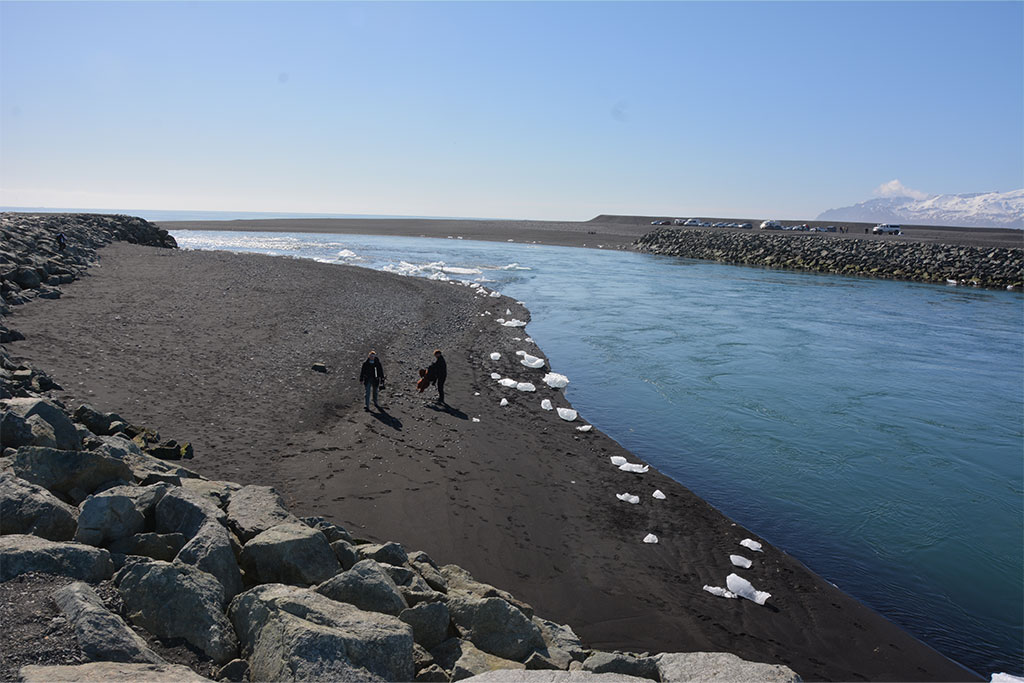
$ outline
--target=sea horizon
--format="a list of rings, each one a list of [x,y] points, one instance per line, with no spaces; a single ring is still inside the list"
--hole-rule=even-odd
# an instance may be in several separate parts
[[[359,214],[315,212],[274,212],[230,211],[134,209],[44,207],[0,206],[0,211],[5,212],[32,213],[79,213],[109,215],[127,215],[155,222],[194,221],[217,221],[275,219],[322,219],[326,218],[345,219],[372,219],[462,220],[471,221],[477,220],[496,221],[533,220],[551,220],[549,219],[519,219],[455,216],[390,215],[392,214]]]

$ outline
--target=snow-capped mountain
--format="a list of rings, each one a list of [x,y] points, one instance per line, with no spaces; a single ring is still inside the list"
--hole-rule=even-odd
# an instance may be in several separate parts
[[[881,197],[862,202],[852,206],[826,210],[818,216],[816,220],[825,221],[889,222],[897,223],[970,227],[994,227],[1024,229],[1024,189],[1001,193],[993,192],[983,193],[934,195],[921,199],[909,197]]]

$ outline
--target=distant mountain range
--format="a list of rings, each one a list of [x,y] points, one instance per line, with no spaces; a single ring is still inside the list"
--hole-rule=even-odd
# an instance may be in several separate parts
[[[934,195],[921,199],[909,197],[880,197],[846,207],[830,209],[817,216],[818,221],[882,222],[963,227],[991,227],[1024,229],[1024,189],[1001,193],[994,192],[984,193]]]

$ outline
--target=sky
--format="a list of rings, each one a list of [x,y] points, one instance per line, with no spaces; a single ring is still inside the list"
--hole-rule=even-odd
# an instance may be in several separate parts
[[[0,206],[256,211],[586,220],[598,214],[804,218],[881,195],[1008,191],[1024,187],[1024,2],[288,2],[0,2]]]

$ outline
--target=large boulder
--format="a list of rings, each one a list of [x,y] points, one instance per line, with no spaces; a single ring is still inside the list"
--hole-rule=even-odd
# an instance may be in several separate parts
[[[31,534],[55,541],[67,541],[74,537],[77,524],[78,509],[64,503],[44,488],[28,482],[4,471],[0,476],[0,534]]]
[[[248,583],[282,583],[306,586],[321,583],[333,576],[342,568],[322,533],[301,523],[283,523],[264,531],[246,543],[242,550],[240,562]]]
[[[164,482],[179,487],[185,479],[198,478],[198,474],[181,466],[158,459],[143,452],[136,443],[122,436],[99,436],[98,439],[102,445],[97,450],[122,460],[129,466],[136,482],[145,485],[160,482]]]
[[[797,683],[802,680],[800,676],[784,665],[750,662],[730,653],[720,652],[693,652],[691,653],[665,653],[654,656],[662,683],[679,683],[693,681],[726,683],[733,681],[758,681],[768,683]]]
[[[31,445],[34,437],[32,426],[19,414],[10,410],[0,410],[0,450],[8,448],[17,448],[23,446]]]
[[[229,614],[249,663],[251,679],[263,681],[321,680],[371,680],[410,681],[414,677],[412,632],[408,626],[392,616],[361,610],[351,605],[335,601],[310,590],[277,584],[259,586],[236,597],[230,606]]]
[[[397,586],[377,562],[370,560],[361,560],[349,570],[339,573],[318,586],[315,591],[334,600],[351,604],[363,610],[378,612],[396,616],[408,607]]]
[[[654,657],[641,657],[620,653],[594,652],[583,663],[583,670],[595,673],[615,673],[658,681],[660,677],[658,662]]]
[[[451,671],[451,681],[457,681],[467,679],[477,675],[493,671],[508,672],[526,669],[522,663],[504,658],[485,652],[474,646],[471,642],[457,638],[450,638],[434,648],[431,652],[437,664],[446,670]]]
[[[400,566],[407,564],[408,556],[403,546],[395,542],[388,542],[383,544],[363,544],[355,547],[360,556],[365,559],[371,559],[379,563]]]
[[[498,597],[515,606],[529,618],[533,618],[534,610],[530,605],[516,598],[506,591],[496,588],[491,585],[475,580],[468,571],[456,565],[444,565],[439,570],[446,583],[447,590],[468,593],[480,598]]]
[[[566,669],[571,661],[584,661],[586,657],[586,651],[577,635],[568,625],[561,625],[535,616],[532,621],[540,630],[547,649],[541,653],[545,660],[551,663],[557,669]],[[529,661],[526,666],[530,668]]]
[[[541,670],[496,670],[473,676],[465,680],[475,683],[643,683],[645,679],[622,674],[608,673],[595,673],[581,670],[567,671]]]
[[[242,486],[233,482],[221,481],[214,481],[196,478],[191,479],[186,478],[181,480],[181,486],[195,493],[208,497],[220,508],[225,509],[229,502],[232,494],[242,488]]]
[[[181,533],[161,534],[148,532],[137,534],[114,541],[107,546],[110,552],[130,555],[143,556],[158,560],[171,561],[175,558],[188,539]]]
[[[103,484],[132,482],[132,472],[124,461],[100,452],[60,450],[40,447],[23,447],[16,452],[12,467],[15,474],[23,479],[65,496],[77,504]]]
[[[428,650],[439,645],[448,638],[451,618],[447,607],[444,603],[437,602],[433,603],[422,603],[404,610],[398,615],[399,619],[408,624],[412,627],[415,642]]]
[[[118,574],[115,580],[124,602],[125,609],[131,621],[159,637],[182,638],[203,651],[218,664],[224,664],[236,657],[238,644],[233,630],[224,613],[225,602],[223,588],[213,576],[194,567],[178,562],[152,561],[126,565]]]
[[[29,421],[35,416],[50,427],[55,441],[53,447],[63,450],[77,450],[81,448],[81,442],[78,432],[70,418],[57,406],[50,402],[43,399],[33,398],[14,398],[6,400],[8,409]]]
[[[144,682],[163,683],[170,681],[188,683],[210,681],[183,665],[106,662],[94,662],[80,665],[61,665],[53,666],[33,665],[22,667],[19,673],[21,681],[28,683],[53,683],[57,681],[64,683],[92,683],[98,681],[109,683],[133,683],[137,681]]]
[[[155,528],[160,533],[181,533],[191,539],[207,522],[226,523],[226,514],[208,497],[181,487],[174,487],[160,500],[155,511]]]
[[[230,602],[243,588],[241,573],[235,554],[228,529],[220,523],[211,519],[203,525],[195,535],[181,549],[177,556],[178,561],[193,565],[217,578],[224,590],[226,601]]]
[[[271,487],[250,485],[232,493],[227,509],[227,513],[229,525],[242,542],[246,543],[261,533],[275,526],[285,523],[301,524],[300,520],[290,513],[285,507],[280,495]]]
[[[446,593],[448,589],[448,585],[437,564],[423,551],[415,551],[408,554],[408,559],[409,565],[415,569],[432,589],[442,593]]]
[[[119,422],[124,423],[123,419],[118,415],[114,413],[101,413],[95,410],[90,405],[80,405],[73,413],[74,419],[89,429],[93,434],[100,435],[109,435],[115,433],[111,431],[111,426]]]
[[[114,565],[108,551],[80,544],[56,542],[30,535],[2,535],[0,539],[0,582],[4,581],[29,572],[42,572],[92,582],[102,581],[111,577],[114,571]]]
[[[146,522],[153,519],[156,506],[169,489],[165,483],[146,487],[132,486],[118,486],[88,497],[80,506],[78,528],[75,539],[80,542],[98,546],[142,532],[147,526]]]
[[[129,628],[120,617],[107,610],[94,590],[87,583],[75,582],[57,590],[53,595],[53,600],[75,630],[76,638],[85,655],[91,660],[123,662],[146,662],[158,664],[164,663],[163,659],[150,649],[142,638]]]
[[[545,644],[539,628],[518,608],[499,597],[480,598],[464,592],[450,592],[447,604],[453,620],[464,631],[475,646],[488,653],[507,659],[522,661],[534,650],[545,648]]]

